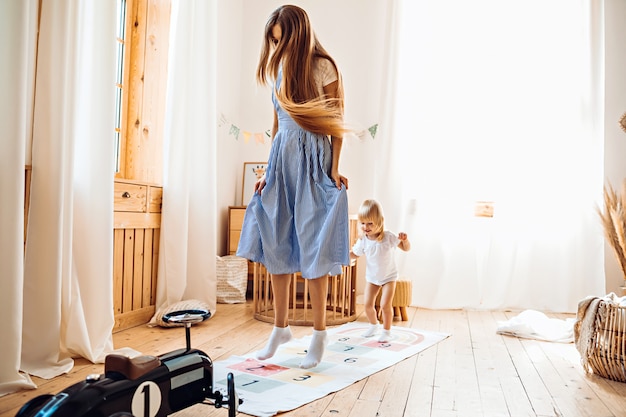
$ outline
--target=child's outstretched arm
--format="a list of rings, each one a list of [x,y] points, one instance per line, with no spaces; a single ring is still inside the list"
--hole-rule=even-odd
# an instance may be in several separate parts
[[[402,249],[404,251],[409,251],[411,247],[410,240],[409,242],[408,237],[406,233],[401,232],[398,234],[398,238],[400,241],[398,245],[398,248]]]
[[[362,241],[363,237],[359,237],[353,246],[350,251],[349,256],[351,260],[357,259],[359,256],[363,254],[363,250]]]

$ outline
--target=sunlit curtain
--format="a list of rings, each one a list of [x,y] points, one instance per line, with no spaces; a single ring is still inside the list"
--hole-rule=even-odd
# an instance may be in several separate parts
[[[19,372],[21,360],[22,310],[24,242],[24,166],[27,162],[25,154],[26,142],[30,136],[32,84],[34,70],[35,40],[38,8],[36,0],[13,0],[0,3],[0,49],[3,57],[0,61],[0,89],[3,93],[3,97],[0,101],[0,126],[4,127],[0,138],[0,220],[0,317],[2,317],[2,336],[0,343],[0,396],[25,387],[33,389],[34,385],[28,375]]]
[[[157,293],[157,309],[182,300],[196,299],[208,303],[214,313],[216,306],[216,231],[215,195],[218,179],[216,175],[216,120],[216,41],[217,31],[216,2],[201,0],[173,0],[168,75],[168,85],[164,160],[164,185]]]
[[[522,308],[574,312],[579,300],[588,295],[604,295],[603,238],[595,209],[603,185],[602,92],[602,12],[599,0],[479,0],[399,1],[395,16],[398,33],[390,48],[396,53],[387,79],[390,84],[386,135],[381,137],[381,154],[387,155],[377,177],[392,175],[397,186],[389,187],[389,182],[379,181],[376,190],[385,207],[389,229],[407,232],[414,246],[410,253],[399,255],[400,271],[413,280],[413,304],[429,308]],[[475,207],[485,201],[494,203],[493,217],[475,216]]]
[[[24,258],[23,279],[13,260],[8,276],[3,276],[2,307],[10,306],[11,312],[3,316],[11,321],[12,336],[3,336],[3,357],[7,357],[24,372],[49,379],[73,368],[73,357],[83,357],[93,362],[102,362],[106,354],[113,350],[111,330],[114,325],[112,291],[113,165],[113,126],[115,103],[115,46],[116,8],[114,2],[84,2],[72,0],[41,1],[41,11],[36,10],[37,2],[23,2],[22,16],[16,9],[7,19],[22,17],[14,23],[25,25],[22,33],[15,32],[9,40],[17,43],[13,56],[4,57],[3,62],[15,62],[16,70],[8,80],[22,87],[7,90],[14,94],[7,99],[17,108],[12,110],[26,126],[18,129],[10,140],[18,141],[17,147],[8,147],[19,166],[29,159],[24,149],[32,149],[32,176],[28,234]],[[38,18],[40,22],[36,60],[23,58],[32,54]],[[24,250],[22,240],[16,241],[14,231],[10,243],[13,253]],[[23,181],[17,179],[20,189],[14,192],[23,193]],[[3,207],[13,200],[2,198]],[[20,228],[21,216],[13,216]],[[16,387],[5,386],[4,394]],[[3,251],[6,239],[2,233]],[[5,282],[11,291],[4,291]]]
[[[24,276],[24,313],[22,370],[44,377],[52,377],[71,369],[73,362],[71,357],[80,356],[99,363],[113,347],[111,331],[114,324],[112,302],[112,256],[114,148],[112,124],[115,106],[115,44],[116,8],[114,2],[84,2],[65,0],[42,2],[36,74],[33,124],[31,201]]]

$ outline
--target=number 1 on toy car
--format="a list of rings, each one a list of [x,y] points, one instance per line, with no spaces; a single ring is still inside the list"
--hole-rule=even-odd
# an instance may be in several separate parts
[[[131,406],[133,415],[137,417],[155,417],[160,409],[161,403],[161,393],[157,384],[151,381],[146,381],[138,386],[133,396]]]

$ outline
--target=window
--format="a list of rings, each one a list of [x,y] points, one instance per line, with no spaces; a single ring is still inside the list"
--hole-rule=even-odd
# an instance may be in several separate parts
[[[116,70],[116,88],[114,139],[116,152],[115,163],[115,171],[116,175],[120,173],[121,165],[122,133],[123,113],[125,106],[123,105],[124,91],[126,83],[124,67],[125,63],[126,37],[127,0],[117,0],[117,13],[118,17],[117,21],[116,38],[117,47]]]
[[[115,161],[115,177],[158,184],[162,182],[162,149],[164,129],[169,31],[171,4],[170,0],[116,0],[118,13],[117,46],[116,115],[114,133],[114,138],[117,154]]]

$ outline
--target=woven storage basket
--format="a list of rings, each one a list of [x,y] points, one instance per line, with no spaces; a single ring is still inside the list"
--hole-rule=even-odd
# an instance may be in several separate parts
[[[408,280],[400,279],[396,281],[396,287],[392,301],[392,305],[394,312],[394,319],[400,316],[403,321],[408,321],[408,315],[406,309],[411,303],[412,289],[412,281]],[[380,302],[383,291],[379,291],[375,301],[375,307],[377,311],[377,315],[381,315]]]
[[[595,319],[594,331],[589,344],[586,357],[581,358],[583,367],[587,371],[612,380],[626,382],[626,306],[622,306],[604,301],[600,301],[596,314]]]
[[[217,256],[216,266],[217,272],[217,292],[216,301],[219,303],[225,303],[229,304],[236,303],[242,303],[246,301],[246,295],[248,279],[248,263],[247,259],[233,255],[228,255],[223,257]]]

